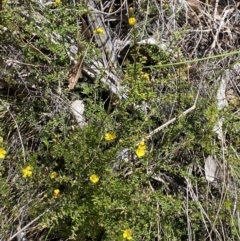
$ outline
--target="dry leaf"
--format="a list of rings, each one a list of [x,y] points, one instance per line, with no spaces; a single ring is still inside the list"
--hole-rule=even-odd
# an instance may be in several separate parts
[[[78,79],[83,77],[82,73],[83,63],[83,59],[82,54],[83,56],[84,47],[82,43],[78,42],[78,55],[80,55],[80,56],[76,64],[71,67],[69,71],[68,78],[69,83],[68,87],[70,90],[73,89],[78,81]]]
[[[69,83],[68,87],[70,90],[73,89],[78,81],[79,78],[82,78],[82,70],[83,62],[83,58],[80,58],[75,65],[71,67],[69,72],[68,79]]]
[[[85,19],[81,17],[82,24],[81,27],[81,33],[84,37],[85,40],[89,43],[90,43],[91,37],[91,35],[90,26],[88,26],[85,20],[83,20]]]
[[[80,127],[84,127],[82,126],[86,125],[85,117],[83,113],[84,113],[85,106],[82,100],[74,100],[76,101],[72,102],[71,106],[71,110],[76,119],[77,122]]]
[[[205,167],[204,165],[205,173],[205,177],[207,181],[212,182],[217,178],[219,169],[219,165],[217,160],[211,156],[208,156],[205,162]]]
[[[195,11],[199,11],[200,7],[200,5],[199,0],[186,0],[186,1],[191,8],[191,9]]]

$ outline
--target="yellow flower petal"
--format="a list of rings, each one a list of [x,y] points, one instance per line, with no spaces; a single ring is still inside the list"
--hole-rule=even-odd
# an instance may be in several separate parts
[[[25,167],[27,168],[22,169],[22,174],[23,178],[31,177],[32,176],[33,168],[30,166]]]
[[[27,166],[26,169],[28,171],[32,171],[32,167],[31,166]]]
[[[93,31],[95,35],[96,34],[104,34],[105,32],[103,28],[99,27],[97,28]]]
[[[144,156],[145,154],[145,150],[140,149],[136,149],[135,152],[136,154],[139,158]]]
[[[139,156],[139,158],[144,156],[146,152],[146,146],[144,142],[145,141],[141,141],[138,146],[136,150],[135,151],[135,152],[137,156],[138,158]]]
[[[55,189],[54,192],[54,196],[56,199],[59,195],[60,191],[59,189]]]
[[[99,181],[99,177],[95,174],[92,174],[90,177],[90,181],[95,184],[96,183]]]
[[[116,134],[114,133],[106,133],[105,136],[105,140],[107,141],[111,141],[115,139],[116,139]]]
[[[142,146],[146,147],[144,141],[141,141],[139,144],[139,146],[144,147]]]
[[[132,240],[132,230],[131,229],[127,229],[123,231],[123,238],[128,240]]]
[[[52,172],[50,175],[51,180],[52,179],[55,179],[57,175],[57,173],[56,172]]]
[[[53,6],[56,7],[62,3],[61,0],[56,0],[53,2]]]
[[[6,158],[5,157],[6,153],[5,149],[1,148],[0,149],[0,159]]]

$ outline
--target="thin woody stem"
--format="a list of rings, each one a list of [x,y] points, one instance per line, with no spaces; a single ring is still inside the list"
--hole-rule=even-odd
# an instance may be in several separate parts
[[[162,125],[151,132],[149,134],[146,138],[146,139],[150,139],[152,136],[160,131],[175,121],[180,118],[187,115],[189,113],[196,108],[195,102],[194,105],[188,109],[183,112],[182,114],[177,117],[175,117],[170,120]]]
[[[197,94],[195,98],[193,106],[186,110],[181,114],[177,117],[175,117],[170,120],[154,130],[150,132],[146,138],[146,140],[150,139],[153,135],[157,133],[172,123],[178,119],[185,116],[196,108],[196,106],[199,95],[201,87],[201,86],[202,80],[199,86]]]

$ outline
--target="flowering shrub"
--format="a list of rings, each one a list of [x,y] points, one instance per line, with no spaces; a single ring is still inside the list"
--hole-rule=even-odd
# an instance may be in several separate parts
[[[213,86],[214,80],[207,75],[212,71],[215,79],[217,68],[211,68],[209,59],[202,76],[190,74],[204,61],[187,62],[185,58],[192,56],[184,48],[205,49],[212,45],[207,40],[202,47],[194,44],[183,45],[189,26],[176,30],[178,20],[186,19],[184,7],[177,8],[178,1],[158,2],[162,6],[147,5],[149,1],[139,1],[137,12],[132,6],[127,10],[124,3],[119,10],[98,0],[95,7],[87,7],[92,1],[33,1],[29,4],[5,1],[1,10],[2,25],[0,22],[1,55],[0,60],[0,128],[4,141],[0,137],[0,195],[1,199],[0,240],[7,240],[19,228],[18,219],[24,225],[36,219],[35,224],[25,230],[29,240],[89,240],[93,241],[124,240],[148,241],[159,240],[227,240],[226,233],[233,240],[239,239],[237,208],[237,187],[232,194],[230,186],[238,182],[239,144],[240,119],[235,108],[234,115],[227,113],[225,128],[226,138],[221,144],[212,129],[222,116],[226,116],[226,110],[219,111],[215,100],[216,90]],[[213,153],[228,164],[233,176],[228,185],[216,181],[213,186],[204,180],[204,157]],[[80,126],[69,107],[77,98],[85,108],[83,113],[76,113],[87,122]],[[153,36],[150,24],[163,34],[163,39],[150,39],[142,43],[148,35]],[[74,88],[68,88],[69,78],[74,82]],[[212,40],[212,31],[206,31],[201,37],[209,33]],[[95,21],[95,17],[101,15],[101,21]],[[166,36],[167,44],[163,43]],[[224,182],[224,177],[218,177]]]

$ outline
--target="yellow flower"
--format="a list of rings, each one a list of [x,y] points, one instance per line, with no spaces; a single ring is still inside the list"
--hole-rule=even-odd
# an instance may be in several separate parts
[[[53,2],[53,6],[56,7],[62,3],[61,0],[56,0]]]
[[[169,4],[167,3],[166,2],[163,6],[164,9],[168,9],[169,8]]]
[[[54,192],[54,196],[56,199],[59,195],[60,191],[59,189],[55,189]]]
[[[95,174],[92,174],[90,177],[90,181],[95,184],[96,183],[99,181],[99,177]]]
[[[33,168],[30,166],[25,167],[27,168],[22,169],[22,174],[23,178],[31,177],[32,176]]]
[[[88,9],[84,8],[86,9],[83,9],[83,13],[86,14],[88,13]]]
[[[103,28],[99,27],[97,28],[93,31],[95,35],[96,34],[104,34],[105,32]]]
[[[115,139],[116,139],[116,134],[114,133],[106,133],[105,136],[105,140],[107,141],[111,141]]]
[[[0,159],[1,159],[5,158],[6,154],[6,153],[5,149],[1,148],[0,149]]]
[[[150,82],[150,78],[148,73],[144,73],[143,72],[142,77],[145,81],[149,83]]]
[[[136,18],[134,17],[130,17],[128,20],[129,25],[132,27],[136,24]]]
[[[56,172],[52,172],[50,175],[51,180],[52,179],[55,179],[57,175],[57,173]]]
[[[128,240],[132,240],[132,230],[131,229],[127,229],[123,231],[123,238]]]
[[[138,146],[136,150],[135,151],[136,154],[139,158],[144,156],[146,152],[146,146],[144,142],[145,141],[141,141]]]

